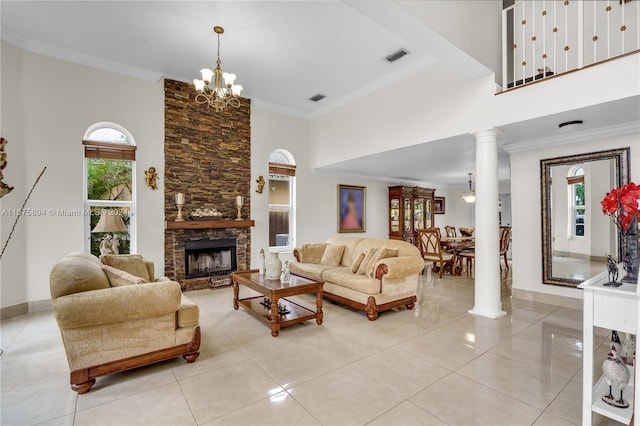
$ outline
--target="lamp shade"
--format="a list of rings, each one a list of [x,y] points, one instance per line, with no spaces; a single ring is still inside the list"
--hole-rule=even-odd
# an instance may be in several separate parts
[[[472,193],[466,193],[461,196],[465,202],[469,203],[470,204],[475,203],[476,199],[475,193],[471,192]]]
[[[111,209],[103,209],[101,212],[100,218],[97,224],[91,233],[121,232],[126,233],[128,232],[128,228],[124,223],[120,215],[116,213]]]

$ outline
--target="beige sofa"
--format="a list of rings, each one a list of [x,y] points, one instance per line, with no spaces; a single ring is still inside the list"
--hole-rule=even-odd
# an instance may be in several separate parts
[[[83,253],[72,253],[62,258],[53,266],[50,276],[50,288],[54,314],[61,333],[69,365],[71,388],[78,393],[87,393],[95,382],[95,377],[126,370],[183,355],[187,362],[194,362],[199,355],[200,335],[198,306],[184,296],[178,283],[165,279],[154,281],[153,263],[146,261],[139,255],[103,257],[103,261],[92,255]]]
[[[413,245],[403,241],[396,240],[342,237],[338,236],[319,244],[306,244],[293,250],[297,261],[290,265],[291,272],[324,281],[324,297],[365,312],[369,320],[374,321],[380,312],[404,305],[408,309],[412,309],[416,301],[418,278],[425,265],[419,250]]]

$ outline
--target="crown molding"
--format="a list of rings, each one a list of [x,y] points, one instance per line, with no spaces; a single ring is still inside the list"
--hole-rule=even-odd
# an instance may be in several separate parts
[[[0,34],[0,39],[24,51],[31,53],[54,58],[78,64],[135,78],[146,81],[157,82],[164,76],[160,73],[116,62],[107,60],[91,55],[86,54],[23,38],[12,32],[2,27]]]
[[[573,133],[560,135],[503,145],[503,149],[510,154],[573,144],[609,137],[625,135],[640,132],[640,122],[636,121],[605,127],[581,131]]]
[[[312,168],[312,174],[318,176],[327,176],[343,178],[356,180],[376,182],[392,185],[407,185],[412,186],[435,187],[444,188],[446,185],[431,182],[415,180],[411,179],[372,175],[356,173],[351,173],[342,171],[323,168]]]

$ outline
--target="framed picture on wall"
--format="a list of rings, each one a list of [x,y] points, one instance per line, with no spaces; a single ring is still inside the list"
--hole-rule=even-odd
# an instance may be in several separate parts
[[[434,197],[434,213],[437,214],[445,214],[445,197]]]
[[[348,233],[365,232],[366,198],[366,187],[343,185],[338,185],[338,233]]]

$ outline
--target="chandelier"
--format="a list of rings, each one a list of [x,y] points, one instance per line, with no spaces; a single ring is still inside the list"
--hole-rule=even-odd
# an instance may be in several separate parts
[[[240,103],[239,97],[243,87],[234,83],[236,78],[236,74],[223,72],[221,68],[220,53],[220,34],[224,34],[224,29],[218,25],[213,28],[218,37],[217,52],[217,67],[213,70],[206,68],[200,70],[203,79],[194,79],[193,82],[197,92],[195,99],[196,103],[201,104],[207,104],[207,107],[213,107],[218,111],[225,110],[228,106],[239,107]]]
[[[471,177],[473,173],[468,173],[469,177],[469,179],[468,184],[469,182],[468,190],[464,191],[461,195],[464,201],[470,204],[475,203],[476,199],[476,197],[475,193],[472,189],[472,182]]]

